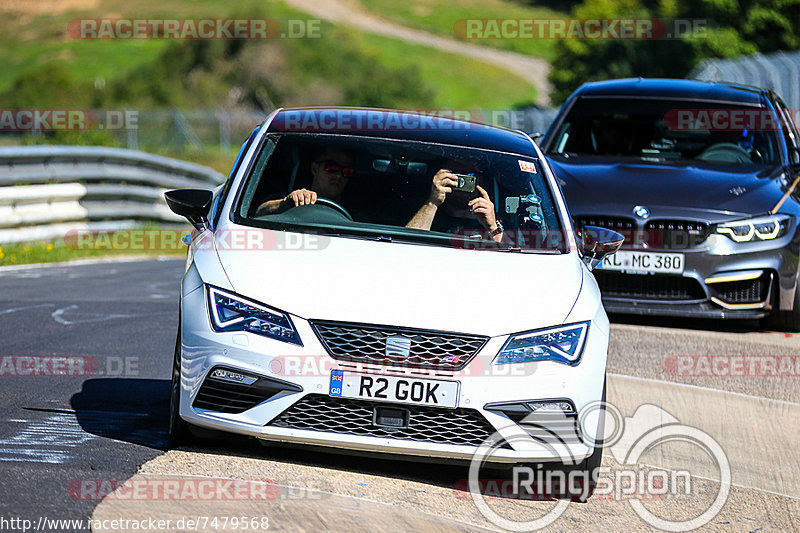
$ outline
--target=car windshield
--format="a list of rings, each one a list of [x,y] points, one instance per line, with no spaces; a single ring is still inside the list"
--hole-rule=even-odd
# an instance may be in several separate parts
[[[772,114],[767,109],[718,103],[628,98],[591,98],[577,100],[560,126],[548,150],[552,155],[567,155],[625,157],[656,161],[690,161],[709,164],[773,166],[780,164],[776,132],[780,127],[773,122]]]
[[[234,221],[243,225],[340,236],[483,250],[520,250],[556,253],[568,250],[554,200],[538,160],[530,156],[432,143],[332,134],[292,134],[270,134],[243,185],[234,213]],[[448,193],[442,203],[431,211],[434,177],[442,168],[457,175],[458,186]],[[475,200],[485,208],[474,212]],[[314,205],[295,205],[313,199]],[[496,219],[502,227],[491,224]]]

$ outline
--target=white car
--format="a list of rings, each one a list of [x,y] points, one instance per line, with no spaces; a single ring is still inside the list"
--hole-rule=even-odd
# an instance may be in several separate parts
[[[177,190],[166,193],[170,208],[194,224],[181,290],[180,321],[172,382],[170,437],[177,444],[192,430],[221,430],[273,441],[421,458],[470,460],[480,446],[496,435],[490,461],[506,463],[578,460],[580,468],[598,467],[602,448],[578,418],[583,409],[604,399],[609,324],[590,267],[622,244],[622,235],[595,227],[576,239],[559,185],[536,144],[523,133],[468,122],[386,110],[313,108],[276,110],[245,142],[227,181],[215,191]]]

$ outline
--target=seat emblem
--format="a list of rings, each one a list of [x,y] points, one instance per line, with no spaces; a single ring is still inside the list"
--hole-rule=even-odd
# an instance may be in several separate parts
[[[385,355],[390,356],[399,356],[406,357],[410,356],[411,348],[411,339],[400,336],[391,336],[386,339]]]

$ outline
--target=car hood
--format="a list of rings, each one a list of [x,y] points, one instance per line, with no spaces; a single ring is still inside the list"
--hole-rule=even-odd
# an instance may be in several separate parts
[[[649,209],[651,218],[683,216],[703,219],[713,223],[767,213],[782,196],[774,168],[748,168],[724,167],[717,165],[698,165],[691,162],[665,163],[630,162],[596,157],[582,157],[578,163],[560,156],[549,157],[554,171],[561,182],[572,215],[602,214],[630,216],[634,206],[643,205]]]
[[[577,254],[539,254],[512,252],[461,250],[425,245],[379,242],[343,237],[313,237],[319,241],[319,249],[291,250],[232,250],[217,246],[218,255],[235,292],[305,319],[319,319],[387,325],[479,334],[493,336],[561,324],[574,305],[582,286],[583,269]],[[278,236],[271,230],[247,228],[247,231],[264,232],[263,242],[276,242]],[[302,235],[284,233],[298,242],[302,242]]]

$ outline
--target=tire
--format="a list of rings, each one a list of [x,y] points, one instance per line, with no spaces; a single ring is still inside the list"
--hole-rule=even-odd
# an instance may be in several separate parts
[[[168,440],[168,447],[171,449],[181,445],[187,444],[190,440],[189,426],[180,416],[180,393],[181,371],[181,338],[179,332],[177,336],[172,368],[172,374],[170,392],[169,417]]]
[[[781,331],[796,332],[800,332],[800,280],[795,291],[793,309],[790,311],[775,310],[765,321],[767,328],[775,329]]]
[[[581,462],[575,469],[583,473],[583,479],[589,479],[588,485],[581,495],[576,495],[572,498],[574,502],[586,503],[593,494],[596,488],[598,482],[599,468],[601,467],[604,445],[602,438],[605,427],[605,417],[603,414],[599,419],[594,450],[592,454]],[[604,375],[604,382],[601,400],[605,405],[606,399],[606,378]]]
[[[554,492],[551,496],[562,499],[568,499],[577,503],[586,503],[593,494],[596,488],[598,481],[599,467],[601,466],[604,444],[602,437],[604,431],[605,417],[601,416],[599,420],[598,425],[594,450],[592,454],[579,463],[574,465],[563,465],[556,467],[551,467],[555,470],[559,470],[567,476],[577,471],[580,479],[588,480],[588,486],[582,487],[580,494],[574,494],[570,491],[563,488],[561,492]],[[606,379],[604,375],[604,381],[601,399],[604,406],[606,399]]]

